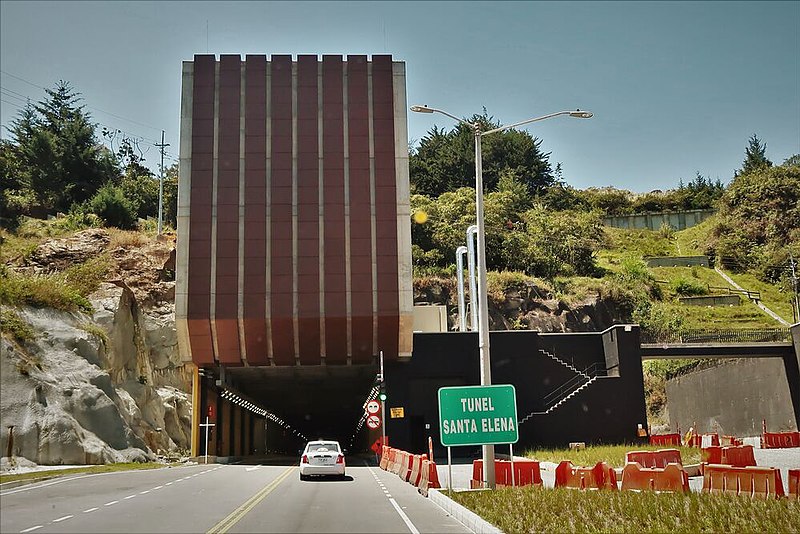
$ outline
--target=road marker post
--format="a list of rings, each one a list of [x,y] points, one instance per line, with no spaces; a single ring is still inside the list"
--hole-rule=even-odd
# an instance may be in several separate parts
[[[209,422],[209,417],[207,414],[205,423],[198,426],[205,427],[205,459],[204,463],[208,465],[208,451],[209,431],[210,427],[214,427],[216,425]]]

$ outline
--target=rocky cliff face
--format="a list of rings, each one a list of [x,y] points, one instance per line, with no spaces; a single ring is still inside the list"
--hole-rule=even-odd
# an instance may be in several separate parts
[[[179,359],[174,322],[174,255],[172,243],[144,239],[126,244],[115,243],[105,230],[86,230],[68,239],[52,240],[42,244],[24,260],[7,267],[34,273],[58,271],[101,253],[110,256],[112,274],[89,298],[94,310],[92,314],[25,307],[11,310],[35,332],[33,337],[25,341],[3,334],[0,363],[0,440],[4,457],[10,447],[12,454],[40,464],[77,464],[151,460],[158,455],[179,454],[189,449],[191,430],[191,374]]]
[[[570,304],[555,298],[543,288],[532,285],[521,284],[517,287],[507,289],[502,295],[489,296],[489,316],[490,330],[528,329],[543,332],[581,332],[602,331],[620,321],[620,314],[613,301],[603,299],[598,296],[590,296],[579,302]],[[457,296],[454,281],[447,279],[430,278],[423,280],[414,280],[414,305],[434,304],[447,305],[450,329],[456,329],[458,324]]]

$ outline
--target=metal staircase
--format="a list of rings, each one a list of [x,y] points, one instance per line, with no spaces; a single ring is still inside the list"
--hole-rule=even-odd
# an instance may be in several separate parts
[[[559,358],[553,354],[540,348],[539,351],[561,365],[571,370],[575,375],[557,388],[544,396],[544,411],[534,411],[518,421],[520,425],[526,422],[535,415],[541,415],[548,414],[552,412],[595,382],[599,377],[605,374],[606,369],[601,363],[597,362],[592,364],[583,370],[579,370],[569,363]]]

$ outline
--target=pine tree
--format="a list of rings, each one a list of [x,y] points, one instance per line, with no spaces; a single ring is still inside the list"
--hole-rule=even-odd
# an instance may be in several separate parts
[[[772,162],[766,156],[766,143],[761,142],[755,133],[749,140],[748,148],[746,146],[746,156],[741,170],[736,172],[735,176],[752,172],[756,170],[772,167]]]

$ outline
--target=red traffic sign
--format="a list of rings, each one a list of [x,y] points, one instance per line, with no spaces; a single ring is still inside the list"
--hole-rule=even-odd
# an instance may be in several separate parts
[[[370,447],[373,452],[378,455],[381,451],[382,447],[384,444],[382,437],[378,437],[375,441]],[[388,442],[388,438],[386,441]]]
[[[377,414],[380,412],[381,406],[379,401],[375,400],[370,400],[367,404],[366,408],[368,414]]]
[[[207,411],[207,416],[212,419],[215,419],[215,409],[214,405],[209,405]]]
[[[369,415],[367,418],[366,423],[369,428],[374,430],[375,429],[379,428],[381,424],[381,418],[377,415]]]

